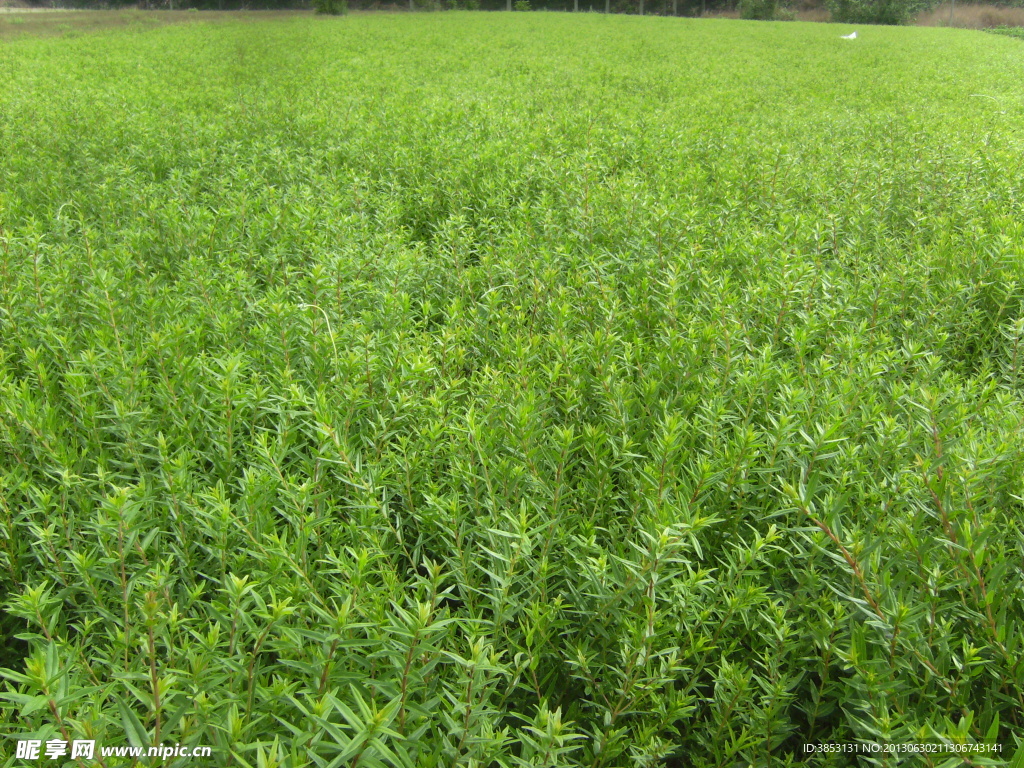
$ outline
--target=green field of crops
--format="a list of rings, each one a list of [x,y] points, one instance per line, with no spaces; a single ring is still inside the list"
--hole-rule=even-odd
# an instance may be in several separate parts
[[[536,13],[440,13],[197,23],[0,40],[0,738],[0,766],[20,766],[18,740],[93,740],[99,746],[212,746],[211,758],[169,757],[151,764],[279,767],[692,767],[1009,765],[1024,741],[1024,45],[1007,36],[928,28],[851,28],[823,25]]]

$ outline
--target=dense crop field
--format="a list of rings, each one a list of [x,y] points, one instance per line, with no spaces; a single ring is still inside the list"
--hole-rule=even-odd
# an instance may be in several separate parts
[[[1024,742],[1024,92],[1024,47],[1009,37],[933,29],[866,28],[851,42],[834,26],[543,14],[429,14],[170,27],[0,42],[0,587],[6,595],[0,627],[0,765],[17,765],[15,739],[213,746],[209,759],[168,758],[164,765],[311,766],[544,766],[1005,765]],[[874,744],[935,752],[805,752],[806,746]]]

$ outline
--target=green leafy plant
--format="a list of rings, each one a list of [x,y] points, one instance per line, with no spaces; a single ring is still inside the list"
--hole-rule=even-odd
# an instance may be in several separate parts
[[[993,28],[989,31],[996,33],[1018,38],[1024,39],[1024,27],[1017,27],[1001,26]]]
[[[21,766],[13,741],[89,739],[101,746],[210,746],[212,765],[402,767],[841,766],[851,757],[803,745],[925,744],[935,765],[1006,766],[1024,741],[1024,502],[1024,309],[1021,135],[1023,65],[1016,45],[994,36],[910,27],[872,30],[870,45],[848,44],[831,25],[757,25],[597,14],[355,14],[339,25],[308,17],[206,23],[5,42],[0,62],[0,542],[0,767]],[[918,757],[859,755],[866,764],[917,765]]]

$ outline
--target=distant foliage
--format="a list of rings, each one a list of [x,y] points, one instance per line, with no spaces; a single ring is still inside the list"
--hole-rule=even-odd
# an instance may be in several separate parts
[[[826,0],[833,22],[886,25],[899,25],[908,23],[917,13],[928,8],[932,4],[922,0]]]
[[[779,8],[778,0],[741,0],[740,5],[740,11],[742,19],[755,20],[772,20],[775,18]]]
[[[348,12],[348,0],[313,0],[315,9],[318,14],[333,15],[342,15]]]

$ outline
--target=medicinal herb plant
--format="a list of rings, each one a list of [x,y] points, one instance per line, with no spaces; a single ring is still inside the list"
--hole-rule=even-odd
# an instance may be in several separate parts
[[[0,675],[0,764],[13,767],[15,739],[94,739],[104,744],[212,745],[219,766],[547,766],[1006,765],[1024,740],[1024,440],[1024,94],[1024,48],[1008,37],[930,28],[878,28],[846,42],[832,26],[593,16],[445,13],[205,23],[0,42]],[[804,752],[806,743],[998,745],[1001,751],[894,753]]]

